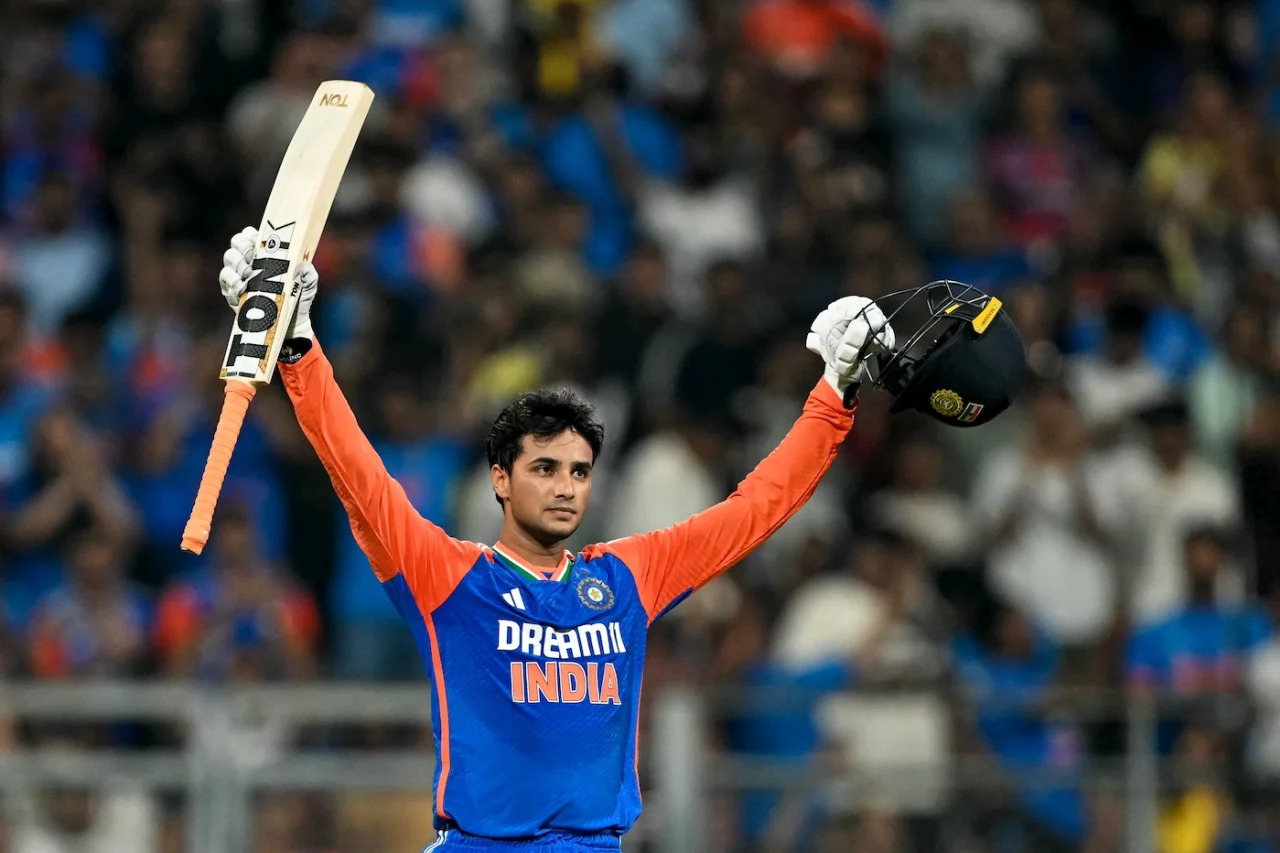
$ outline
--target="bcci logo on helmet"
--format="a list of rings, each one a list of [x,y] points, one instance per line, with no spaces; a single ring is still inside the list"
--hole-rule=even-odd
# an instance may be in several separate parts
[[[947,389],[941,389],[934,392],[930,398],[930,404],[934,410],[945,417],[954,417],[960,414],[964,408],[964,403],[961,397],[954,391]]]
[[[601,611],[611,608],[614,602],[614,595],[612,591],[602,580],[592,577],[584,577],[578,584],[577,590],[580,601],[590,609]]]

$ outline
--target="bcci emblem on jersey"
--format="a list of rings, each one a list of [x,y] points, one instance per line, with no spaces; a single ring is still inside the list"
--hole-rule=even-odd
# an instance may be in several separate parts
[[[612,607],[614,602],[614,595],[612,591],[602,580],[592,577],[584,577],[579,583],[577,589],[580,600],[588,608],[599,611],[603,611]]]

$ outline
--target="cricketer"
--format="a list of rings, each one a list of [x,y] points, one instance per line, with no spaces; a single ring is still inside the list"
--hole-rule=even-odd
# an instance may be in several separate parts
[[[592,546],[572,555],[563,547],[588,511],[593,471],[605,437],[588,404],[567,390],[524,392],[498,415],[486,439],[491,483],[504,515],[501,535],[493,545],[459,541],[419,515],[362,432],[312,331],[310,316],[319,278],[310,262],[297,270],[301,294],[281,352],[278,369],[302,429],[326,468],[359,543],[383,588],[414,635],[430,679],[435,746],[434,824],[438,834],[428,851],[615,851],[642,811],[637,769],[638,711],[648,628],[683,598],[751,553],[805,504],[828,469],[851,427],[868,355],[894,349],[894,333],[878,306],[861,296],[839,298],[817,316],[805,343],[825,364],[792,429],[727,499],[671,527]],[[234,309],[246,288],[259,235],[250,227],[233,237],[220,276],[222,293]]]

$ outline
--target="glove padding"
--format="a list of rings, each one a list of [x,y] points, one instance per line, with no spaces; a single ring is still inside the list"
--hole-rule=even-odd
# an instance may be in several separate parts
[[[232,309],[237,309],[247,288],[247,282],[256,272],[252,266],[259,240],[258,229],[248,226],[231,238],[230,247],[224,254],[224,264],[219,276],[220,287],[224,297]],[[318,289],[318,274],[311,261],[303,261],[296,268],[294,277],[300,288],[299,298],[294,315],[286,332],[286,340],[297,338],[314,339],[309,313]]]
[[[872,355],[893,349],[896,343],[894,333],[880,307],[870,299],[858,296],[847,296],[833,302],[816,317],[806,340],[806,348],[822,357],[825,364],[824,377],[848,405],[852,402],[845,392],[857,393],[855,383],[861,383],[866,376],[865,360]]]

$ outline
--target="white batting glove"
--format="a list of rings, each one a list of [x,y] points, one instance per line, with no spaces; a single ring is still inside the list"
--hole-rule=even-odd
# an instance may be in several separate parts
[[[880,307],[867,297],[847,296],[833,302],[816,317],[807,336],[806,345],[809,350],[822,357],[825,365],[824,378],[842,398],[853,383],[860,383],[866,376],[865,360],[872,355],[893,349],[895,345],[894,333]]]
[[[246,290],[248,281],[256,273],[252,265],[259,242],[258,229],[248,226],[231,238],[230,247],[223,255],[224,264],[219,276],[220,287],[224,297],[232,309],[237,309]],[[294,278],[301,289],[296,310],[286,333],[286,339],[299,338],[314,338],[309,314],[318,288],[318,274],[311,261],[304,261],[296,267]]]

